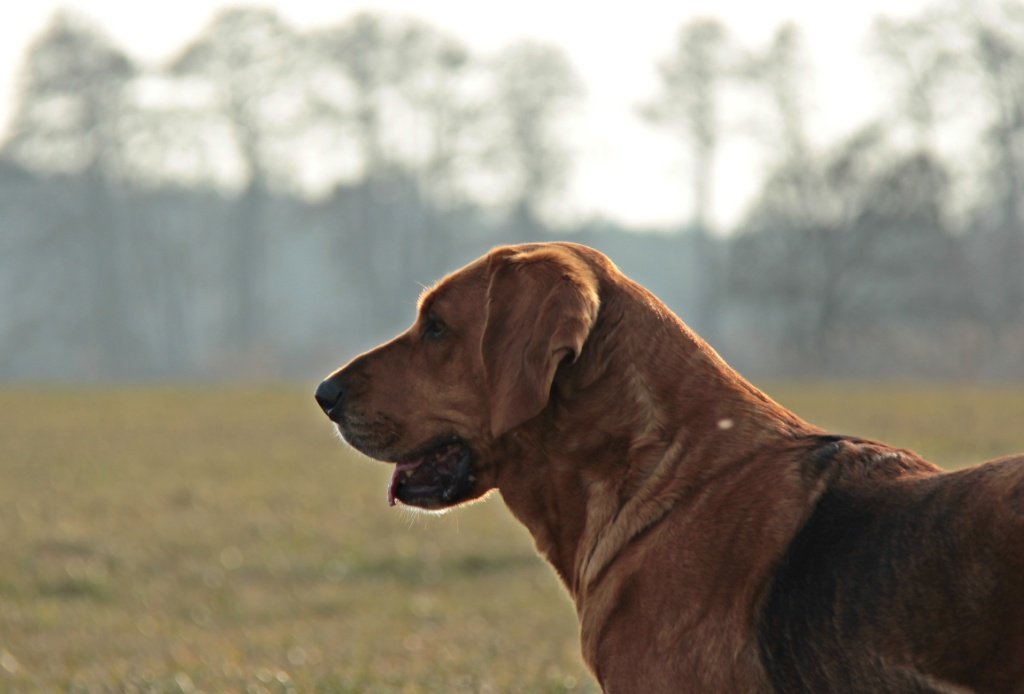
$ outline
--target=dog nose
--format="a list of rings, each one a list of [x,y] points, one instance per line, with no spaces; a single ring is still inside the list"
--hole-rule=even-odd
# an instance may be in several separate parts
[[[320,383],[316,389],[315,394],[315,399],[327,416],[333,419],[332,415],[336,410],[340,410],[340,406],[343,400],[344,392],[343,388],[335,381],[331,379],[327,379]]]

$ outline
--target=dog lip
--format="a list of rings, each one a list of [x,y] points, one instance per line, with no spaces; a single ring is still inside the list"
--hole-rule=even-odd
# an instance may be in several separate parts
[[[412,470],[419,466],[423,461],[422,459],[414,462],[396,463],[389,482],[387,493],[388,502],[389,506],[395,506],[397,502],[396,490],[400,482],[403,473],[407,470]]]
[[[404,456],[395,465],[388,488],[388,502],[392,507],[400,500],[403,504],[427,508],[439,508],[457,503],[474,481],[471,472],[473,456],[469,447],[459,437],[444,437],[434,446],[418,450],[416,454]],[[423,472],[416,473],[423,466]],[[415,479],[418,473],[421,479]]]
[[[397,502],[397,489],[404,476],[404,472],[414,470],[434,454],[442,451],[448,447],[458,444],[465,445],[458,436],[449,435],[435,438],[429,443],[421,446],[408,453],[398,456],[393,461],[385,461],[394,464],[395,468],[392,472],[387,491],[388,506],[395,506]]]

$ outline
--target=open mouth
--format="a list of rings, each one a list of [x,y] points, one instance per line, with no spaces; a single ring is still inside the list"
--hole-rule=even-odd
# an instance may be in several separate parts
[[[388,488],[388,503],[393,507],[398,500],[405,504],[428,509],[445,507],[456,503],[467,495],[475,479],[472,473],[472,458],[469,448],[460,440],[456,438],[446,440],[414,456],[403,459],[396,463]]]

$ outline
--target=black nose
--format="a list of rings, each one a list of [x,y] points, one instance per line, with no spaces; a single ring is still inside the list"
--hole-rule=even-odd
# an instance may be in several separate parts
[[[317,402],[328,417],[335,419],[334,415],[340,414],[344,391],[338,383],[331,379],[327,379],[320,383],[315,392],[315,398]]]

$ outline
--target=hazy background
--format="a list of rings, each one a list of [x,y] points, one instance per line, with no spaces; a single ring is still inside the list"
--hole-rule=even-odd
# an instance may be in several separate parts
[[[525,3],[512,9],[457,2],[298,3],[230,6],[186,1],[157,9],[96,0],[61,9],[44,2],[0,9],[0,124],[0,376],[3,380],[312,379],[410,323],[419,288],[498,243],[559,238],[594,244],[658,294],[741,370],[757,377],[914,377],[1001,380],[1024,378],[1024,5],[1017,2],[876,2],[836,8],[813,3],[630,3],[628,8],[602,9],[578,3]]]
[[[310,394],[320,376],[410,323],[421,287],[499,243],[558,238],[594,244],[664,299],[739,368],[816,425],[909,447],[951,470],[1024,448],[1024,4],[994,2],[631,2],[297,1],[233,7],[197,0],[156,3],[84,0],[62,10],[54,1],[0,2],[0,558],[0,690],[90,692],[597,692],[579,656],[578,626],[569,598],[523,528],[494,500],[430,520],[387,506],[388,466],[369,463],[339,444]]]

